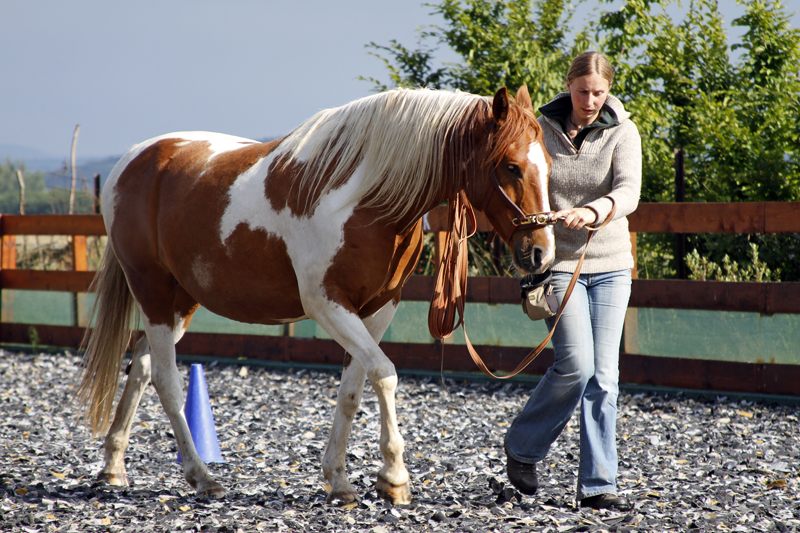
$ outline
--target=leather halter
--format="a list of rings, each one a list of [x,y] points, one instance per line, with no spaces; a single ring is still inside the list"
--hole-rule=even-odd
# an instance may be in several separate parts
[[[491,188],[489,187],[482,202],[481,211],[485,213],[488,206],[495,193],[498,193],[499,197],[516,216],[511,221],[513,228],[509,233],[496,227],[494,231],[506,242],[510,243],[511,238],[516,231],[520,229],[525,230],[533,230],[556,224],[558,222],[553,211],[529,214],[525,214],[518,205],[512,201],[500,185],[495,166],[492,172]],[[506,234],[500,233],[502,231]]]

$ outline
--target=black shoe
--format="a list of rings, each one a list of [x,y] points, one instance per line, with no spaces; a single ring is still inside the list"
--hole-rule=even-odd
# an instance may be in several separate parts
[[[606,509],[621,512],[626,512],[632,509],[633,507],[628,501],[613,494],[607,493],[581,499],[580,504],[581,507],[587,507],[598,510],[601,509]]]
[[[534,495],[539,485],[537,476],[535,463],[525,463],[518,461],[507,455],[507,473],[509,480],[514,487],[520,492],[527,495]]]

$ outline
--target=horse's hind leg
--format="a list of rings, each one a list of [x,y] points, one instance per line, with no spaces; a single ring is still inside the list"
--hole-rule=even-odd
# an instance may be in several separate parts
[[[150,349],[146,336],[141,336],[135,345],[124,390],[117,406],[112,424],[105,438],[104,445],[105,465],[96,478],[100,481],[104,481],[112,485],[127,486],[128,482],[124,457],[128,445],[135,414],[143,394],[151,379],[150,358]]]
[[[330,491],[327,499],[328,503],[336,500],[351,502],[357,498],[357,494],[347,478],[346,467],[346,448],[355,415],[359,407],[363,392],[367,375],[364,366],[358,361],[347,355],[338,393],[332,429],[322,463],[324,476],[330,485]],[[397,307],[394,302],[390,302],[380,310],[363,321],[374,341],[379,342],[394,317]]]
[[[322,461],[323,475],[330,485],[330,490],[327,499],[328,503],[338,500],[348,503],[356,499],[357,494],[347,478],[346,465],[346,448],[354,417],[359,407],[365,384],[366,372],[361,364],[346,353],[345,358],[345,364],[338,393],[333,423],[327,447]]]
[[[180,339],[188,325],[188,320],[184,321],[178,318],[182,313],[169,317],[176,323],[164,323],[168,319],[163,316],[158,323],[151,318],[155,313],[148,314],[141,303],[144,327],[151,349],[152,380],[166,414],[170,421],[182,459],[185,479],[198,493],[214,497],[222,497],[225,491],[222,485],[212,479],[206,466],[197,453],[183,410],[185,399],[183,385],[183,377],[179,371],[176,362],[175,344]],[[188,295],[178,289],[188,300]]]

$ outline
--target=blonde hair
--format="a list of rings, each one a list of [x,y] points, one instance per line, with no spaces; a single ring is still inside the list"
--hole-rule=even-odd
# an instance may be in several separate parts
[[[614,75],[614,71],[608,59],[603,55],[594,51],[586,51],[575,57],[571,64],[566,77],[566,82],[570,83],[577,78],[589,75],[595,74],[599,75],[608,81],[610,87],[613,83]]]

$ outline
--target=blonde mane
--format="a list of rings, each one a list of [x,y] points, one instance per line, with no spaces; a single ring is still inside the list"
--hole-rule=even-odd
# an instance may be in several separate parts
[[[284,166],[299,164],[302,169],[294,187],[300,199],[313,209],[323,195],[346,182],[357,167],[362,166],[363,178],[350,202],[381,209],[383,219],[399,220],[408,215],[414,204],[434,201],[439,198],[444,187],[453,188],[443,180],[457,176],[456,170],[472,156],[474,139],[473,130],[479,120],[490,117],[489,104],[485,98],[466,93],[416,89],[396,89],[354,101],[342,107],[321,111],[293,131],[279,146]]]

